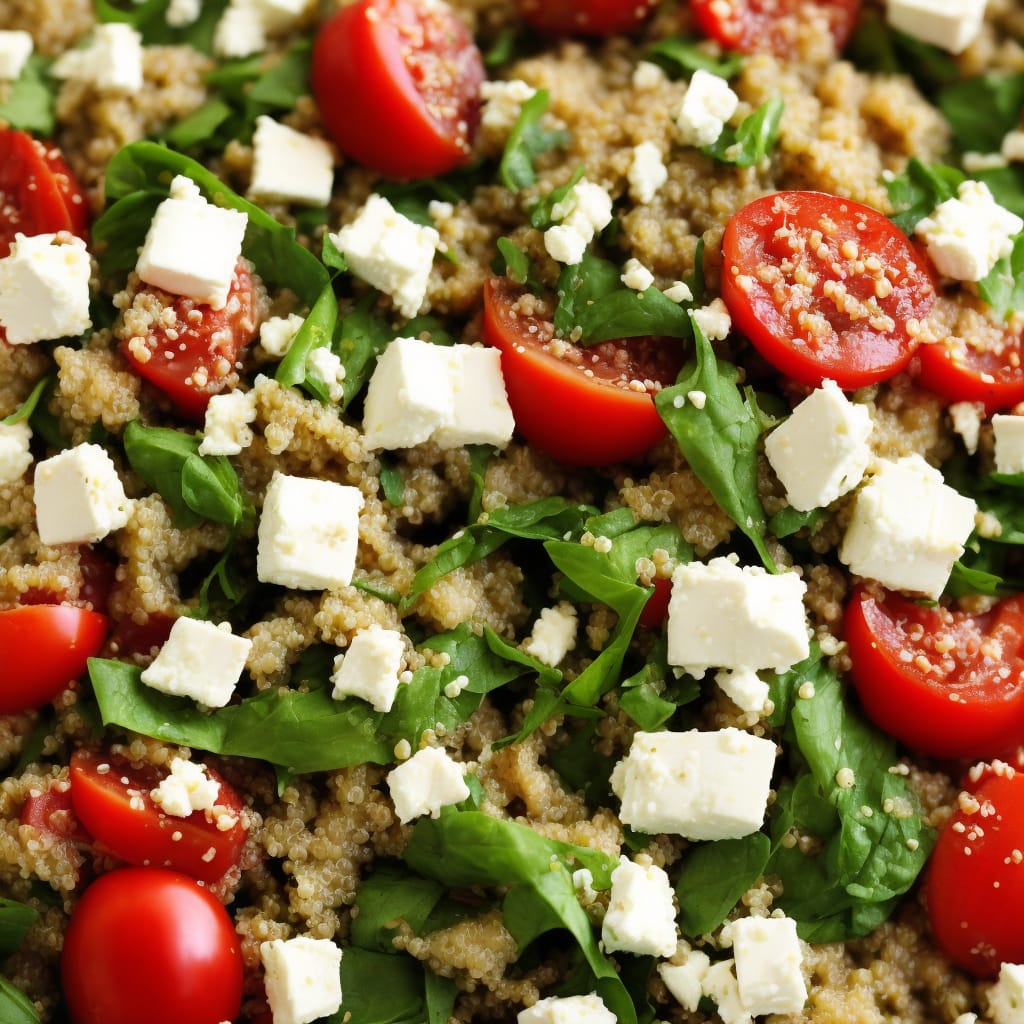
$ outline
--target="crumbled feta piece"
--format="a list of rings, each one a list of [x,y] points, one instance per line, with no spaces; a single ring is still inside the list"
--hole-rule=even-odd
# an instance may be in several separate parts
[[[540,1000],[532,1006],[520,1011],[517,1016],[517,1024],[615,1024],[617,1019],[595,992],[588,995],[567,997],[551,997]]]
[[[734,971],[734,961],[729,959],[712,964],[706,972],[702,981],[702,993],[715,1001],[722,1024],[753,1024],[751,1015],[744,1007],[740,998],[738,983]]]
[[[657,145],[648,140],[635,146],[627,177],[630,188],[630,194],[634,201],[641,204],[650,203],[668,177],[668,172]]]
[[[738,96],[729,86],[726,80],[702,69],[698,69],[692,76],[676,118],[676,126],[679,139],[684,145],[702,147],[711,145],[719,138],[725,125],[735,112],[739,102]]]
[[[244,58],[263,51],[267,45],[267,33],[259,13],[258,0],[231,0],[214,29],[214,50],[217,56],[224,58]]]
[[[716,298],[707,306],[693,310],[691,314],[695,323],[708,340],[724,340],[728,335],[731,329],[731,318],[724,301],[720,298]]]
[[[443,749],[432,747],[425,747],[390,772],[386,779],[396,812],[401,823],[405,824],[419,816],[429,814],[434,818],[438,817],[442,807],[457,803],[467,798],[471,794],[465,782],[463,766],[451,759]]]
[[[962,156],[961,163],[965,172],[971,176],[981,171],[1005,167],[1008,159],[1000,152],[985,153],[974,151],[967,151]]]
[[[89,301],[90,260],[84,240],[65,234],[44,234],[29,236],[17,233],[8,255],[0,259],[0,324],[5,330],[7,343],[17,345],[80,335],[90,328]]]
[[[248,222],[247,214],[216,206],[206,200],[195,183],[185,175],[177,175],[171,182],[169,197],[159,204],[149,228],[136,267],[137,273],[144,282],[171,293],[186,296],[217,309],[223,308],[226,303]]]
[[[96,444],[86,443],[66,450],[37,464],[34,475],[34,496],[37,530],[42,544],[93,543],[125,525],[129,517],[129,504],[115,464],[105,449]]]
[[[733,948],[740,1000],[744,1008],[752,1015],[800,1013],[808,996],[801,968],[802,953],[794,919],[786,917],[746,917],[738,919],[728,926]]]
[[[257,576],[261,582],[273,583],[300,590],[323,590],[338,589],[350,584],[355,565],[359,530],[359,513],[363,505],[363,497],[358,488],[325,480],[300,478],[275,471],[266,494],[258,529]]]
[[[853,573],[874,579],[892,589],[921,593],[933,599],[941,595],[955,562],[963,552],[965,543],[974,527],[976,503],[945,484],[941,473],[915,454],[894,462],[886,461],[858,492],[853,505],[852,516],[839,551],[839,558]]]
[[[619,278],[626,287],[643,293],[654,284],[654,275],[637,258],[629,258]]]
[[[612,873],[608,908],[602,923],[602,941],[606,950],[665,957],[673,954],[676,948],[677,934],[672,888],[666,871],[652,864],[646,866],[631,862],[628,857],[623,856],[618,867]]]
[[[274,1024],[310,1024],[315,1020],[335,1014],[341,1006],[342,998],[340,969],[342,950],[331,940],[299,936],[291,939],[263,941],[259,949],[264,971],[264,982]]]
[[[742,711],[760,715],[764,711],[769,694],[769,685],[765,682],[751,669],[720,670],[715,676],[715,681],[720,688]]]
[[[142,41],[141,34],[128,24],[114,22],[96,25],[89,42],[84,48],[67,50],[50,66],[49,73],[56,78],[88,82],[98,90],[137,93],[143,86]]]
[[[262,323],[260,327],[260,345],[268,354],[277,358],[283,358],[287,353],[296,335],[304,322],[304,318],[296,314],[291,314],[287,317],[272,317]]]
[[[141,680],[145,685],[167,694],[188,697],[208,707],[223,707],[229,702],[243,670],[252,644],[251,640],[233,634],[229,623],[215,623],[183,616],[175,620],[168,637],[154,660],[141,674]]]
[[[347,372],[339,356],[328,347],[323,345],[315,348],[307,355],[306,364],[307,370],[312,370],[317,375],[327,388],[329,401],[337,403],[344,397],[343,383]]]
[[[699,677],[710,667],[755,670],[766,667],[782,673],[810,654],[803,601],[806,585],[795,573],[770,574],[759,567],[740,567],[728,558],[716,558],[705,564],[697,562],[679,565],[674,572],[668,615],[668,661]]]
[[[992,417],[996,471],[1003,474],[1017,474],[1024,473],[1024,415],[1015,415],[997,414]]]
[[[567,653],[575,649],[578,626],[577,612],[573,605],[566,601],[561,601],[555,606],[543,609],[534,623],[530,636],[523,641],[522,648],[524,652],[545,664],[554,667],[561,663]]]
[[[487,444],[503,450],[507,447],[514,433],[515,421],[508,399],[501,367],[501,356],[498,350],[489,347],[458,344],[447,348],[449,384],[452,399],[449,418],[434,429],[431,439],[443,448],[452,448],[464,445]]]
[[[238,389],[221,394],[213,395],[210,399],[205,413],[204,436],[199,448],[200,455],[236,455],[252,443],[254,436],[248,425],[256,419],[256,391],[243,392]]]
[[[202,7],[202,0],[170,0],[165,15],[166,23],[173,27],[183,27],[193,24],[199,17]]]
[[[558,223],[544,231],[544,244],[549,255],[558,262],[571,265],[581,262],[586,248],[596,233],[604,229],[612,220],[612,199],[603,188],[582,178],[562,201],[556,204],[552,211],[552,219]]]
[[[1014,237],[1024,229],[1024,220],[995,202],[987,184],[969,179],[959,186],[957,196],[940,204],[931,215],[918,221],[914,233],[924,240],[929,255],[940,273],[956,280],[979,281],[988,275],[999,260],[1011,253]]]
[[[0,424],[0,484],[10,483],[21,478],[33,461],[30,446],[32,432],[26,419],[10,425]]]
[[[637,64],[632,74],[631,81],[633,88],[639,91],[653,91],[668,81],[667,76],[664,71],[658,64],[648,61],[641,60]]]
[[[953,428],[956,433],[960,435],[969,454],[973,454],[977,451],[980,434],[980,430],[985,414],[984,403],[978,402],[961,401],[950,405],[947,410],[951,418]]]
[[[329,237],[344,255],[352,272],[374,287],[391,296],[400,314],[406,318],[412,318],[418,313],[424,301],[435,252],[440,243],[440,237],[435,228],[417,224],[396,211],[385,197],[373,193],[353,221]]]
[[[0,80],[9,81],[14,81],[18,79],[32,53],[34,45],[32,36],[28,32],[21,30],[6,30],[0,32]]]
[[[167,814],[179,817],[188,817],[196,810],[210,810],[216,805],[220,791],[220,784],[208,775],[203,764],[186,760],[175,756],[171,761],[169,774],[151,792],[152,799]]]
[[[989,1008],[994,1024],[1024,1024],[1024,965],[1014,964],[1005,962],[1001,964],[998,979],[988,992]]]
[[[671,286],[664,291],[665,296],[674,302],[680,303],[693,301],[693,295],[690,288],[685,282],[679,281],[675,281]]]
[[[379,712],[387,712],[391,710],[400,682],[399,678],[404,652],[403,634],[375,623],[368,628],[359,630],[353,637],[346,651],[335,658],[331,680],[334,685],[332,696],[336,700],[351,695],[367,701]]]
[[[886,18],[890,26],[917,39],[953,53],[961,53],[978,35],[984,19],[986,0],[887,0]]]
[[[795,407],[791,416],[767,436],[765,443],[765,454],[786,491],[787,500],[793,508],[803,511],[825,507],[858,486],[873,455],[867,441],[873,429],[868,407],[851,403],[833,380],[826,381]]]
[[[253,167],[249,196],[261,202],[272,201],[324,207],[330,200],[333,188],[334,162],[333,150],[326,141],[297,131],[262,114],[256,120],[256,128],[253,138]]]
[[[678,834],[692,840],[738,838],[758,830],[763,822],[776,752],[775,743],[733,728],[714,731],[635,733],[628,756],[617,763],[611,775],[611,787],[621,801],[620,820],[641,832]]]
[[[658,973],[670,993],[682,1007],[692,1013],[697,1011],[699,1002],[703,992],[702,983],[710,965],[710,958],[703,952],[696,950],[690,950],[682,964],[662,963],[658,965]]]
[[[1024,161],[1024,131],[1020,130],[1012,130],[1005,135],[1001,144],[1000,154],[1005,162],[1020,162]]]
[[[483,103],[480,126],[504,132],[510,131],[521,113],[522,106],[536,94],[536,89],[519,79],[486,81],[481,83],[480,96]]]

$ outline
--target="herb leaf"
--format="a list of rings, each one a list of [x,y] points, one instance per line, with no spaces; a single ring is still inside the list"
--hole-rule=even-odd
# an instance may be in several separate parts
[[[0,105],[0,118],[13,128],[39,135],[48,136],[53,134],[55,127],[55,115],[54,111],[56,84],[47,74],[50,61],[34,53],[29,58],[18,79],[11,84],[7,97]]]
[[[523,104],[509,135],[499,165],[499,176],[504,186],[513,191],[529,187],[536,182],[535,158],[553,149],[566,145],[570,137],[565,130],[545,130],[539,124],[548,107],[550,97],[547,90],[540,89]]]
[[[956,196],[958,187],[965,179],[963,173],[955,168],[944,165],[926,165],[914,157],[909,162],[905,173],[886,182],[886,188],[891,202],[898,213],[891,218],[894,224],[908,236],[912,234],[917,223],[932,213],[939,204]]]
[[[723,57],[715,57],[705,51],[706,40],[682,36],[672,36],[660,40],[649,48],[646,57],[656,63],[674,77],[691,74],[697,70],[703,70],[727,79],[734,77],[741,69],[745,58],[741,54],[733,53]]]
[[[327,389],[321,381],[308,373],[306,367],[309,354],[319,347],[331,347],[338,318],[338,307],[332,284],[327,282],[309,313],[304,320],[276,371],[275,380],[284,386],[300,386],[315,398],[326,404],[329,399]]]
[[[702,150],[706,154],[723,163],[741,167],[755,166],[771,154],[777,145],[784,104],[780,96],[776,96],[766,102],[742,120],[736,130],[726,125],[716,142]]]
[[[979,295],[990,305],[997,316],[1006,319],[1014,312],[1024,308],[1024,233],[1015,237],[1011,254],[999,260],[991,272],[977,284]]]
[[[432,989],[430,979],[437,977],[411,956],[382,953],[352,946],[345,949],[341,965],[341,985],[343,1000],[338,1012],[325,1019],[326,1024],[424,1024],[425,1020],[435,1024],[435,1013],[442,1013],[441,1022],[446,1020],[454,1005],[456,990],[450,979],[436,979],[450,996],[448,1007],[438,1004],[437,989]]]
[[[55,379],[51,374],[39,379],[28,396],[15,411],[0,420],[1,425],[12,426],[32,416],[43,394],[54,385]]]
[[[974,151],[984,153],[999,152],[1004,135],[1019,126],[1020,112],[1024,104],[1024,73],[1008,74],[992,72],[987,74],[952,84],[941,90],[938,96],[938,106],[952,127],[956,143],[962,151]]]
[[[39,1024],[39,1018],[33,1003],[24,993],[5,978],[0,975],[0,1019],[7,1024]]]

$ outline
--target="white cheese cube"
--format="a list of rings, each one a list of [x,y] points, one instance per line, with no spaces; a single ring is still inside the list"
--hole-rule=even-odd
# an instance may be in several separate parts
[[[696,562],[677,566],[674,575],[668,615],[668,662],[698,677],[711,667],[755,670],[767,667],[783,673],[810,654],[803,601],[806,585],[795,573],[769,574],[759,567],[740,567],[728,558],[716,558],[705,564]]]
[[[363,497],[358,488],[325,480],[300,478],[275,471],[266,493],[258,529],[257,576],[260,581],[300,590],[337,589],[349,585],[355,567],[359,529],[359,513],[363,505]]]
[[[386,712],[391,710],[399,685],[399,675],[404,654],[404,641],[400,632],[373,624],[369,628],[360,630],[353,637],[345,653],[337,656],[334,661],[334,670],[331,679],[334,685],[332,697],[338,699],[351,695],[369,702],[377,711]]]
[[[152,799],[167,814],[179,817],[188,817],[196,810],[210,810],[216,805],[220,792],[220,784],[208,775],[203,764],[186,760],[180,757],[173,757],[170,764],[170,772],[151,792]]]
[[[248,425],[256,419],[256,391],[246,392],[236,390],[212,396],[205,412],[204,436],[199,448],[200,455],[236,455],[252,443],[254,436]]]
[[[274,1024],[310,1024],[317,1019],[335,1014],[341,1006],[342,998],[340,969],[342,950],[331,940],[300,936],[287,940],[273,940],[260,943],[260,956],[264,969],[264,982]]]
[[[450,419],[436,428],[431,438],[443,448],[450,448],[473,444],[488,444],[503,450],[510,443],[515,427],[514,416],[509,405],[502,372],[500,351],[493,348],[458,344],[448,348],[449,380],[452,401]]]
[[[333,186],[334,158],[331,146],[325,140],[300,133],[263,115],[256,119],[257,126],[253,138],[253,171],[248,196],[258,201],[274,201],[324,207],[330,200]]]
[[[969,179],[959,186],[957,196],[942,203],[927,217],[920,220],[913,231],[924,240],[929,255],[940,273],[956,280],[979,281],[988,275],[999,260],[1012,252],[1014,237],[1024,229],[1024,220],[996,203],[987,185]]]
[[[6,30],[0,32],[0,80],[13,81],[18,79],[33,50],[34,45],[32,36],[28,32],[20,30]]]
[[[404,824],[422,815],[429,814],[436,819],[442,807],[461,802],[469,796],[470,792],[465,782],[463,766],[451,759],[443,749],[432,747],[425,747],[387,774],[386,779],[399,821]]]
[[[746,669],[719,671],[715,676],[715,681],[722,690],[742,711],[760,715],[764,710],[769,694],[769,684],[760,679],[754,670]]]
[[[260,6],[259,0],[231,0],[214,29],[214,50],[217,56],[224,58],[244,58],[263,51],[267,45],[267,31]]]
[[[338,403],[344,396],[343,382],[346,376],[346,371],[339,356],[326,346],[319,346],[309,353],[306,360],[307,370],[312,370],[317,375],[327,388],[329,401]]]
[[[785,490],[787,499],[793,508],[804,511],[826,506],[858,485],[872,457],[868,441],[873,426],[868,408],[850,402],[833,380],[827,380],[794,408],[792,415],[766,437],[765,450],[768,459]]]
[[[567,653],[575,649],[578,626],[577,610],[567,601],[563,601],[553,607],[542,609],[533,626],[530,636],[523,641],[522,648],[525,653],[549,666],[554,667],[561,663]]]
[[[758,830],[763,822],[776,752],[775,743],[732,728],[715,731],[636,733],[627,757],[616,764],[611,777],[612,789],[621,801],[621,821],[643,832],[677,834],[692,840],[738,838]]]
[[[557,203],[551,211],[552,220],[558,222],[544,232],[544,244],[549,255],[557,261],[569,265],[574,265],[581,262],[586,248],[597,232],[602,231],[612,220],[612,200],[608,193],[601,187],[582,178],[561,202]]]
[[[201,12],[201,6],[202,0],[170,0],[164,16],[167,24],[173,27],[182,27],[193,24],[198,18]]]
[[[243,670],[252,644],[251,640],[233,634],[229,623],[219,624],[183,616],[175,620],[167,639],[154,660],[140,675],[144,684],[163,693],[188,697],[208,707],[223,707],[229,702]]]
[[[950,416],[954,431],[961,436],[968,453],[972,455],[976,453],[980,436],[980,430],[985,414],[985,408],[982,402],[961,401],[950,405],[947,410]]]
[[[715,298],[711,303],[704,307],[694,309],[691,314],[694,321],[708,340],[724,340],[728,335],[732,327],[731,318],[724,301],[720,298]]]
[[[272,317],[262,323],[260,327],[260,346],[270,355],[280,359],[286,355],[296,335],[304,322],[304,318],[296,314],[291,314],[287,317]]]
[[[617,1019],[595,992],[585,996],[560,997],[551,997],[540,1000],[532,1006],[520,1011],[517,1016],[517,1024],[615,1024]]]
[[[723,1024],[752,1024],[752,1016],[745,1008],[740,998],[738,983],[734,971],[734,961],[730,959],[715,963],[709,967],[702,981],[702,993],[714,1000]]]
[[[8,255],[0,260],[0,323],[5,329],[7,343],[26,344],[80,335],[90,328],[89,303],[90,260],[84,240],[68,235],[45,234],[29,236],[17,233]]]
[[[682,964],[674,964],[662,963],[658,965],[658,972],[667,989],[680,1005],[692,1013],[697,1011],[699,1002],[703,992],[702,983],[710,965],[710,959],[703,951],[691,950]]]
[[[747,917],[738,919],[728,926],[733,948],[740,1000],[746,1010],[753,1015],[800,1013],[808,996],[801,968],[802,952],[796,929],[796,922],[788,917]]]
[[[666,871],[652,864],[647,866],[631,862],[628,857],[623,856],[618,867],[612,873],[608,908],[602,924],[602,941],[606,950],[610,952],[619,950],[640,955],[667,957],[675,953],[677,936],[672,888]]]
[[[736,111],[739,101],[737,94],[730,88],[726,80],[702,69],[694,72],[676,117],[676,127],[679,140],[685,145],[700,147],[712,145],[719,138],[726,123]]]
[[[26,419],[10,425],[0,424],[0,485],[20,479],[32,463],[30,444],[32,432]]]
[[[998,979],[988,992],[989,1010],[994,1024],[1024,1024],[1024,965],[1014,964],[1005,962],[1001,964]]]
[[[331,236],[335,245],[344,254],[352,272],[374,287],[391,296],[400,314],[406,318],[412,318],[418,313],[424,301],[435,252],[441,240],[436,228],[418,224],[398,213],[384,197],[373,193],[353,221]]]
[[[980,31],[984,18],[986,0],[887,0],[886,18],[890,26],[916,39],[954,53],[960,53],[973,41]]]
[[[1006,474],[1017,474],[1024,473],[1024,416],[1015,415],[995,414],[992,419],[995,447],[996,472]]]
[[[921,593],[933,599],[941,595],[955,562],[963,552],[965,543],[974,527],[976,503],[945,484],[941,473],[916,454],[893,462],[882,462],[877,473],[864,484],[855,499],[851,518],[839,551],[839,559],[856,574],[874,579],[892,589]]]
[[[37,529],[41,542],[48,545],[70,543],[93,543],[125,525],[129,517],[129,503],[116,467],[108,453],[99,445],[86,443],[64,451],[37,464],[34,476],[34,495]]]
[[[135,270],[143,281],[173,294],[183,295],[219,310],[225,305],[247,226],[247,215],[239,211],[218,207],[208,202],[192,180],[180,174],[172,180],[169,197],[159,204],[147,233]]]
[[[630,196],[637,203],[646,204],[651,202],[668,177],[668,171],[662,159],[660,150],[654,142],[646,141],[635,146],[627,176],[630,188]]]
[[[487,81],[481,82],[480,95],[483,104],[481,115],[481,126],[506,133],[512,129],[521,112],[522,105],[532,98],[536,93],[536,89],[519,79]]]
[[[99,91],[137,93],[143,86],[142,39],[140,33],[126,23],[112,22],[96,26],[89,42],[85,47],[66,51],[50,66],[50,74],[57,79],[71,79],[90,83]]]
[[[654,284],[654,275],[638,259],[630,258],[624,266],[620,279],[625,286],[639,292],[644,292]]]

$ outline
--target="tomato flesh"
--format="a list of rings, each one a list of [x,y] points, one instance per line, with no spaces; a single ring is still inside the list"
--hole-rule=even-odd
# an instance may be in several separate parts
[[[657,629],[661,627],[667,619],[668,609],[671,593],[671,579],[659,577],[653,580],[653,591],[648,599],[641,612],[638,621],[639,626]]]
[[[846,610],[844,626],[852,664],[851,679],[869,716],[884,730],[920,753],[942,757],[989,758],[1011,748],[1024,732],[1024,597],[1011,597],[1000,602],[989,612],[977,614],[921,605],[895,594],[856,587]]]
[[[479,119],[480,87],[485,75],[480,51],[454,12],[440,0],[425,5],[406,0],[363,0],[343,7],[323,25],[313,48],[312,87],[327,131],[346,155],[385,175],[398,178],[418,178],[442,174],[468,162]]]
[[[849,200],[818,192],[781,192],[762,197],[739,210],[728,222],[723,239],[722,296],[736,325],[775,368],[800,383],[816,387],[829,378],[848,391],[889,378],[905,367],[918,347],[915,326],[929,314],[935,299],[935,288],[926,266],[917,256],[909,240],[881,213]]]
[[[860,0],[692,0],[691,7],[700,29],[725,47],[745,53],[765,52],[784,57],[792,55],[798,23],[810,17],[824,18],[835,42],[837,52],[841,51],[855,27],[860,8]]]
[[[641,26],[656,4],[656,0],[516,0],[521,17],[538,31],[559,34],[601,35],[628,34]]]

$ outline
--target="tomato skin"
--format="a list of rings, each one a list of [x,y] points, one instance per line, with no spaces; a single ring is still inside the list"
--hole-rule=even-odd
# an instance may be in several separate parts
[[[481,54],[464,26],[444,2],[423,6],[413,0],[363,0],[343,7],[322,26],[313,48],[312,87],[327,131],[345,154],[388,177],[419,178],[442,174],[468,162],[479,119],[480,86],[485,76]]]
[[[815,7],[827,18],[837,51],[841,51],[854,29],[860,10],[860,0],[725,0],[692,0],[691,7],[700,30],[726,47],[745,53],[767,52],[782,57],[791,56],[794,40],[785,23],[795,24],[804,8]]]
[[[935,287],[926,262],[918,257],[910,241],[881,213],[852,201],[819,192],[781,192],[761,197],[732,215],[723,237],[722,295],[735,325],[776,369],[802,384],[818,388],[824,379],[832,379],[843,389],[852,390],[887,379],[905,367],[919,345],[908,329],[908,322],[925,319],[935,300]],[[840,309],[848,300],[859,306],[856,317]]]
[[[629,33],[641,26],[656,5],[657,0],[516,0],[520,16],[537,31],[558,34],[575,34],[596,36]]]
[[[869,716],[884,730],[919,753],[946,758],[989,758],[1013,747],[1024,731],[1024,596],[1001,600],[990,612],[978,615],[919,605],[899,595],[857,586],[846,608],[844,627],[852,664],[851,679]],[[943,667],[936,671],[922,670],[915,660],[920,656]],[[940,637],[942,646],[954,644],[944,657],[934,649]],[[1005,679],[998,673],[1010,669]]]
[[[105,615],[78,607],[49,604],[35,604],[0,610],[0,664],[4,665],[0,679],[0,714],[12,714],[37,709],[51,700],[85,671],[87,660],[99,652],[108,631],[108,620]]]
[[[919,347],[917,354],[919,369],[917,380],[921,386],[951,402],[979,402],[983,404],[987,415],[1010,408],[1024,400],[1024,347],[1020,336],[1006,334],[999,349],[979,349],[964,343],[961,339],[949,338]]]
[[[671,579],[659,577],[654,579],[653,584],[654,589],[643,608],[638,619],[638,624],[648,628],[660,628],[666,620],[671,592]]]
[[[643,454],[668,433],[649,392],[621,388],[597,376],[589,377],[579,367],[548,353],[541,347],[543,330],[531,333],[529,326],[542,327],[550,334],[550,323],[516,313],[514,306],[522,291],[503,278],[491,278],[484,287],[484,339],[502,352],[502,371],[517,430],[534,446],[570,466],[604,465],[633,458]],[[673,383],[682,361],[681,347],[677,356],[644,374],[665,384]],[[667,347],[678,343],[666,338]]]
[[[236,822],[223,832],[205,811],[195,811],[187,818],[165,814],[152,799],[150,793],[166,774],[152,766],[133,766],[122,758],[83,749],[72,754],[70,771],[72,804],[76,817],[93,836],[97,847],[131,864],[167,866],[202,881],[214,882],[237,864],[247,836],[243,800],[211,767],[206,772],[221,785],[218,802]]]
[[[116,566],[103,550],[84,543],[78,548],[81,583],[78,590],[78,601],[88,603],[94,611],[105,612],[115,579]],[[69,598],[66,590],[55,591],[30,588],[20,596],[19,605],[65,603]]]
[[[64,941],[61,964],[63,988],[74,1024],[182,1024],[215,1024],[236,1019],[241,1005],[243,976],[242,948],[227,911],[209,892],[187,876],[160,868],[119,868],[100,877],[88,887],[75,908]]]

